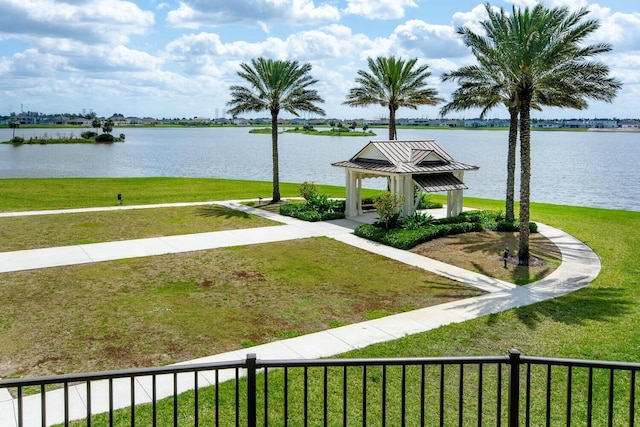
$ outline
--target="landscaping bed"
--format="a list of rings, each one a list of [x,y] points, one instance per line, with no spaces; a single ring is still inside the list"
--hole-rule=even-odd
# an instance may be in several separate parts
[[[500,213],[489,211],[467,211],[455,217],[435,219],[425,214],[417,213],[411,217],[399,220],[397,216],[390,221],[385,222],[381,221],[374,224],[362,224],[353,231],[357,236],[382,243],[386,245],[402,249],[410,249],[422,243],[445,236],[482,231],[486,229],[497,231],[505,231],[510,232],[518,230],[519,225],[517,221],[513,222],[505,221]],[[537,233],[537,227],[536,223],[530,223],[530,233]]]

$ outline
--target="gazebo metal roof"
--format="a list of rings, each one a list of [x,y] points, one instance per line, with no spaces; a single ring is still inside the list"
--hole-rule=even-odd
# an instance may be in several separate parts
[[[414,214],[417,204],[414,188],[416,184],[425,192],[447,192],[447,216],[456,216],[463,210],[463,190],[468,188],[463,182],[463,172],[480,169],[476,166],[457,161],[433,140],[388,141],[371,141],[349,160],[333,163],[333,166],[345,168],[347,180],[346,191],[347,189],[345,212],[346,216],[352,218],[362,213],[361,203],[362,197],[362,179],[387,176],[387,188],[392,192],[399,194],[402,200],[402,214],[407,216]]]
[[[427,174],[440,174],[448,172],[460,171],[477,170],[477,166],[455,161],[452,156],[443,149],[433,140],[422,140],[418,141],[372,141],[368,144],[349,160],[333,163],[332,166],[357,169],[386,174],[412,174],[416,175]]]

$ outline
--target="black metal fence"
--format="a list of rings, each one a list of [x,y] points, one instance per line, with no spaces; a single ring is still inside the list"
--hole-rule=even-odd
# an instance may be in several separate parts
[[[514,350],[506,356],[443,358],[290,360],[260,360],[250,354],[242,361],[184,365],[156,368],[0,381],[0,389],[9,389],[16,399],[0,404],[0,426],[42,426],[54,424],[88,426],[170,426],[459,426],[640,426],[640,413],[636,411],[640,393],[636,379],[640,364],[579,360],[527,357]]]

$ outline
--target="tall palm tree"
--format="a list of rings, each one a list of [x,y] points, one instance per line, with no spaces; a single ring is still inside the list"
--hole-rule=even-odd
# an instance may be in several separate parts
[[[519,116],[520,128],[520,164],[521,168],[519,249],[518,254],[520,264],[529,265],[530,172],[530,110],[542,105],[582,109],[587,107],[586,98],[609,102],[613,99],[621,86],[620,82],[608,76],[609,70],[606,65],[589,59],[594,56],[612,50],[609,44],[583,45],[585,38],[600,27],[598,20],[582,20],[589,12],[584,8],[572,13],[565,7],[549,9],[539,4],[531,8],[515,9],[510,16],[502,9],[496,11],[486,4],[488,19],[482,23],[486,35],[478,35],[465,28],[459,30],[481,65],[476,67],[487,73],[491,78],[480,79],[475,76],[473,67],[467,70],[458,93],[460,98],[451,108],[476,102],[491,108],[502,101],[508,107],[513,125],[514,117]],[[510,139],[514,134],[514,128],[510,125]]]
[[[278,116],[281,109],[299,117],[299,111],[309,112],[321,115],[325,114],[324,110],[314,104],[325,102],[314,89],[309,88],[319,81],[310,76],[311,65],[307,63],[300,65],[297,61],[265,59],[261,57],[256,59],[252,59],[250,63],[242,63],[238,75],[248,83],[248,87],[237,85],[231,86],[231,100],[227,105],[231,107],[229,113],[234,116],[243,112],[256,111],[269,111],[271,116],[272,157],[273,165],[273,188],[272,203],[280,200],[278,156]]]
[[[585,7],[571,13],[567,7],[548,8],[539,4],[531,8],[519,9],[513,8],[511,34],[507,47],[505,69],[514,88],[519,107],[520,121],[520,165],[521,169],[519,246],[518,255],[520,265],[528,265],[529,257],[530,181],[531,177],[530,164],[530,111],[534,102],[544,105],[566,107],[586,104],[585,98],[611,102],[622,85],[619,81],[609,76],[609,67],[602,63],[590,59],[594,56],[611,50],[611,45],[605,43],[585,45],[584,40],[600,27],[599,20],[583,19],[589,12]]]
[[[418,105],[435,105],[444,100],[437,97],[437,91],[432,88],[428,88],[426,80],[431,74],[428,70],[428,65],[417,66],[417,57],[405,62],[402,58],[388,57],[367,58],[369,72],[358,69],[358,76],[355,80],[359,86],[350,89],[347,99],[343,104],[356,107],[378,104],[389,108],[389,140],[397,140],[396,119],[396,111],[401,107],[417,109]]]

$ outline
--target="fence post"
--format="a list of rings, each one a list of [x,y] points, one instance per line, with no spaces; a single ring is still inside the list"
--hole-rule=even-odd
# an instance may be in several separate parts
[[[246,358],[247,380],[247,427],[256,427],[257,423],[256,392],[256,365],[257,360],[255,353],[249,353]]]
[[[509,387],[508,410],[508,427],[519,427],[519,408],[520,386],[520,368],[521,360],[520,362],[521,351],[514,349],[509,350]]]

